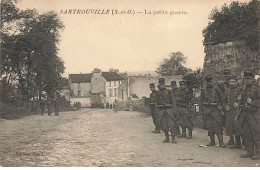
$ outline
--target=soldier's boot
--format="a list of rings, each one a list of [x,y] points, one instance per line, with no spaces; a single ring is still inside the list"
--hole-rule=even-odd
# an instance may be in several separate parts
[[[176,139],[175,138],[175,134],[173,133],[171,133],[172,139],[172,143],[177,143]]]
[[[210,143],[207,144],[207,146],[215,146],[215,139],[214,135],[211,135],[210,138]]]
[[[192,139],[192,129],[188,129],[189,137],[188,135],[187,139]]]
[[[241,143],[241,139],[240,136],[235,136],[235,141],[236,141],[235,145],[234,145],[228,148],[233,149],[241,149],[242,147]]]
[[[221,134],[217,134],[219,142],[219,147],[224,148],[226,148],[226,146],[223,141],[223,135]]]
[[[49,107],[48,110],[48,116],[51,116],[51,111]]]
[[[229,136],[230,138],[228,143],[226,144],[229,145],[234,145],[234,137],[233,136]]]
[[[253,155],[251,159],[254,160],[260,160],[260,144],[257,144],[255,147],[255,155]]]
[[[166,139],[162,142],[164,143],[166,143],[170,142],[169,138],[169,134],[168,131],[163,133],[165,133],[165,135]]]
[[[160,127],[157,126],[154,131],[151,132],[155,133],[160,133]]]
[[[187,137],[186,132],[186,127],[182,127],[182,133],[179,137],[178,135],[178,138],[186,138]]]
[[[241,154],[240,157],[243,158],[249,158],[253,156],[254,154],[254,146],[252,145],[248,145],[247,148],[247,152],[245,154]]]

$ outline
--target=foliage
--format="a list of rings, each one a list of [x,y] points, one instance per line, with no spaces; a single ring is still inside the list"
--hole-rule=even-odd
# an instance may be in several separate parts
[[[42,14],[38,14],[36,10],[19,10],[11,0],[5,0],[1,1],[1,8],[2,6],[1,14],[2,18],[1,23],[1,48],[0,65],[1,87],[0,91],[1,93],[1,101],[6,102],[11,102],[13,99],[25,102],[29,106],[30,101],[41,100],[45,93],[51,100],[54,96],[55,92],[62,89],[61,81],[63,81],[61,76],[64,72],[65,67],[61,58],[59,58],[57,45],[60,40],[60,32],[64,27],[57,14],[52,11]]]
[[[189,73],[183,76],[183,78],[184,80],[189,82],[189,86],[192,88],[199,88],[201,87],[203,82],[203,78],[201,72],[201,71],[202,70],[198,69],[192,73]]]
[[[203,31],[204,43],[215,42],[224,42],[236,40],[245,40],[247,45],[253,50],[257,50],[259,47],[259,43],[257,37],[257,9],[258,11],[257,4],[257,0],[252,0],[250,3],[232,2],[228,7],[226,4],[222,6],[221,10],[213,9],[209,17],[210,21],[207,26]]]
[[[183,74],[188,70],[183,66],[186,62],[186,56],[182,55],[184,54],[180,52],[173,52],[169,55],[170,57],[170,59],[166,58],[160,63],[158,68],[156,69],[156,73],[162,76],[182,75]]]

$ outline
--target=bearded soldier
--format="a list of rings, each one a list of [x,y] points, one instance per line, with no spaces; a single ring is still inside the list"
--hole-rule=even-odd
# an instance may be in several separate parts
[[[154,83],[150,83],[150,89],[152,93],[150,93],[150,103],[149,103],[151,114],[153,121],[153,122],[155,126],[155,130],[151,132],[156,133],[160,133],[160,119],[156,111],[157,111],[155,107],[155,103],[157,94],[157,92],[155,88],[155,84]]]
[[[160,116],[161,117],[160,124],[165,134],[166,139],[162,142],[166,143],[171,141],[169,139],[169,135],[168,131],[172,132],[171,133],[172,139],[172,143],[177,143],[176,139],[175,141],[176,129],[176,120],[174,115],[174,111],[176,111],[176,105],[175,101],[174,96],[171,90],[167,89],[166,88],[165,84],[165,80],[164,78],[160,78],[159,81],[159,86],[158,84],[159,89],[155,103],[156,108],[158,108],[158,113]]]
[[[236,115],[237,117],[238,109],[238,97],[241,93],[241,91],[238,87],[237,84],[237,80],[236,76],[232,76],[229,80],[229,88],[226,90],[225,95],[225,105],[224,109],[226,113],[226,136],[227,134],[230,138],[230,140],[229,142],[234,144],[234,135],[235,137],[235,141],[236,141],[235,145],[234,145],[229,148],[234,149],[238,149],[242,147],[241,144],[241,139],[242,131],[240,122],[237,120],[235,120]]]
[[[192,116],[189,107],[190,102],[193,94],[190,91],[186,86],[186,82],[184,81],[180,81],[179,84],[180,84],[180,88],[178,91],[176,98],[176,104],[179,115],[178,120],[179,125],[182,127],[182,134],[179,136],[178,137],[182,138],[186,138],[187,137],[186,132],[186,127],[188,130],[189,134],[188,139],[192,139],[192,131],[193,127]]]
[[[241,106],[240,104],[241,111],[238,117],[240,118],[243,131],[243,136],[244,136],[246,140],[245,145],[246,143],[247,153],[241,155],[242,158],[246,158],[250,157],[254,160],[259,160],[260,158],[260,87],[256,85],[253,84],[254,73],[250,70],[246,70],[245,72],[244,70],[244,85],[243,91],[241,97]]]
[[[200,104],[202,109],[202,113],[204,114],[204,119],[208,132],[208,136],[210,136],[210,143],[206,145],[209,146],[215,146],[215,134],[216,134],[219,140],[219,146],[223,148],[226,147],[223,141],[222,117],[222,115],[220,111],[222,103],[223,103],[223,95],[219,88],[215,88],[212,83],[213,77],[210,75],[206,75],[205,79],[207,83],[206,88],[202,91],[201,96],[201,100]]]

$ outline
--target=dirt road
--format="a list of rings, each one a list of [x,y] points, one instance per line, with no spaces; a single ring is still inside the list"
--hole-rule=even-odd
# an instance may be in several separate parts
[[[46,116],[35,115],[15,120],[0,120],[0,166],[150,166],[248,166],[260,166],[260,161],[254,161],[250,159],[242,159],[238,156],[245,150],[233,150],[225,148],[213,147],[202,148],[198,146],[202,144],[206,145],[209,142],[206,131],[201,129],[194,129],[194,139],[190,140],[186,139],[177,139],[178,144],[166,143],[162,143],[164,137],[164,133],[156,134],[150,133],[153,129],[152,121],[150,116],[143,113],[122,111],[115,113],[110,110],[97,110],[83,109],[79,111],[69,112],[62,112],[59,117],[53,116]],[[228,138],[224,138],[226,143]]]

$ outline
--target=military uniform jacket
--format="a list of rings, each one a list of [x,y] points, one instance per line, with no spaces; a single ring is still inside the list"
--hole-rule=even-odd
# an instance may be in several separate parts
[[[167,89],[160,91],[157,92],[157,95],[155,103],[158,108],[161,109],[164,107],[162,106],[169,108],[176,108],[176,102],[173,94],[171,90]]]
[[[240,120],[242,121],[242,129],[243,127],[245,122],[247,123],[245,124],[250,126],[250,132],[246,132],[246,133],[250,133],[251,132],[254,137],[253,139],[255,143],[260,143],[260,87],[255,85],[250,86],[252,87],[247,87],[247,88],[243,90],[240,108],[241,108],[242,112],[241,116],[242,115]],[[250,104],[247,103],[247,98],[253,99],[252,100]]]
[[[239,103],[239,100],[238,99],[241,94],[241,89],[240,89],[237,87],[232,87],[228,88],[225,92],[224,97],[224,106],[226,111],[227,111],[226,108],[226,106],[229,106],[230,110],[229,112],[233,113],[231,114],[236,114],[238,110],[238,107],[235,108],[233,105],[235,104],[233,103]]]
[[[149,102],[150,107],[155,107],[155,105],[157,94],[159,92],[156,91],[152,91],[154,92],[150,93],[150,97]]]
[[[233,87],[231,86],[226,90],[225,94],[224,107],[224,109],[226,113],[226,127],[225,131],[226,135],[231,136],[235,135],[236,136],[241,136],[242,134],[241,124],[236,120],[235,119],[238,113],[239,107],[234,107],[234,103],[239,103],[239,97],[241,93],[241,90],[237,87]],[[229,110],[226,110],[227,106],[229,107]]]
[[[210,85],[206,87],[206,88],[202,90],[201,94],[200,107],[204,115],[205,114],[212,114],[210,113],[217,114],[221,114],[219,110],[218,111],[218,106],[221,106],[223,104],[223,100],[224,98],[223,94],[219,88],[216,88],[212,85]]]
[[[176,97],[176,105],[178,109],[178,113],[182,115],[191,116],[191,111],[190,113],[189,106],[193,95],[191,90],[187,89],[179,89]]]
[[[176,112],[176,104],[174,96],[171,90],[167,89],[156,92],[158,93],[156,98],[155,105],[158,110],[158,115],[159,113],[160,117],[166,112],[168,115],[174,119],[175,119],[174,112]]]

